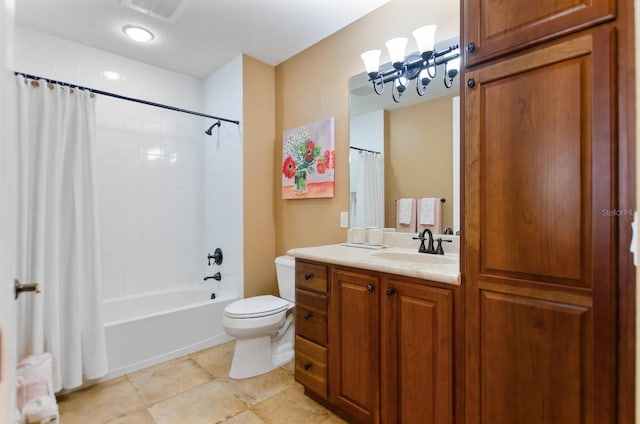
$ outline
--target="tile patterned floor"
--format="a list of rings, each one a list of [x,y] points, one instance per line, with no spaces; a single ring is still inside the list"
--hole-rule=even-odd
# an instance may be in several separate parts
[[[249,379],[237,380],[230,379],[227,375],[234,349],[234,341],[173,360],[78,391],[58,397],[61,424],[197,424],[201,423],[248,424],[295,424],[299,423],[320,424],[346,423],[338,417],[304,395],[302,386],[294,381],[292,363],[266,374]]]

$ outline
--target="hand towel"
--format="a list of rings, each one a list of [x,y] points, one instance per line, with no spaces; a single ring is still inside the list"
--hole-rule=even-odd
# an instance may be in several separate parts
[[[58,407],[56,401],[50,396],[41,396],[30,401],[24,408],[22,414],[26,421],[27,424],[57,424],[59,421]]]
[[[435,225],[435,215],[436,201],[439,199],[433,198],[421,198],[421,208],[419,220],[419,225]]]
[[[399,200],[399,208],[398,223],[404,225],[410,225],[412,220],[412,215],[414,199],[408,198],[403,198]]]

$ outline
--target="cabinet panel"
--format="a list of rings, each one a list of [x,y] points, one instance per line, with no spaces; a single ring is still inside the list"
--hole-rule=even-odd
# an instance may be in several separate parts
[[[543,423],[585,423],[590,415],[590,400],[587,394],[592,393],[590,370],[593,365],[589,349],[591,345],[591,311],[588,307],[551,302],[518,296],[482,291],[481,296],[481,345],[482,423],[538,422]]]
[[[405,282],[391,278],[384,287],[385,296],[382,296],[381,314],[382,329],[382,367],[383,385],[385,389],[382,393],[382,423],[422,423],[447,424],[453,422],[453,294],[451,290],[430,287],[422,284]]]
[[[466,54],[466,63],[470,66],[493,57],[520,49],[528,45],[600,22],[615,18],[616,8],[616,0],[566,0],[544,1],[484,0],[466,0],[463,4],[463,20],[466,33],[463,45],[467,46],[471,41],[476,48]]]
[[[379,321],[378,278],[335,269],[332,274],[331,295],[331,332],[329,341],[330,349],[330,369],[331,391],[330,396],[333,403],[351,415],[359,422],[378,422],[379,370]]]
[[[608,26],[566,38],[539,49],[467,72],[465,77],[475,83],[464,91],[465,113],[465,239],[465,419],[468,424],[567,422],[600,424],[614,422],[616,325],[615,312],[615,221],[602,213],[615,205],[616,159],[615,68],[611,63],[615,34]]]

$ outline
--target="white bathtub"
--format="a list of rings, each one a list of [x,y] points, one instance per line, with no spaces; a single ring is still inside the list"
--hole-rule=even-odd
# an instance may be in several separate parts
[[[222,322],[225,306],[238,298],[221,290],[216,290],[216,300],[210,300],[212,289],[199,287],[132,296],[104,301],[103,306],[109,366],[109,379],[171,359],[232,340],[224,331]]]

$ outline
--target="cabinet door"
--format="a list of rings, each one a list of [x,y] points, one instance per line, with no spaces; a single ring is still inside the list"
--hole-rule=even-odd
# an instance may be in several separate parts
[[[615,221],[608,212],[615,206],[615,155],[616,147],[614,81],[615,69],[611,64],[614,35],[609,27],[563,40],[533,52],[468,72],[465,77],[476,84],[465,90],[465,269],[465,415],[467,424],[538,423],[604,424],[613,422],[615,413],[615,359],[616,335],[615,302]]]
[[[378,405],[379,401],[379,296],[379,281],[376,277],[335,269],[332,274],[330,299],[331,299],[329,347],[330,345],[329,372],[330,396],[332,403],[345,411],[358,422],[379,423]]]
[[[415,423],[448,424],[453,423],[453,294],[451,290],[427,286],[423,284],[407,282],[395,278],[386,281],[381,299],[381,320],[382,332],[381,357],[382,395],[381,402],[382,422],[390,424],[395,423]]]
[[[474,49],[466,52],[466,64],[470,66],[499,55],[517,50],[537,42],[603,21],[614,18],[616,13],[615,0],[541,0],[537,1],[501,0],[464,0],[463,19],[465,30],[463,48],[473,43]]]

